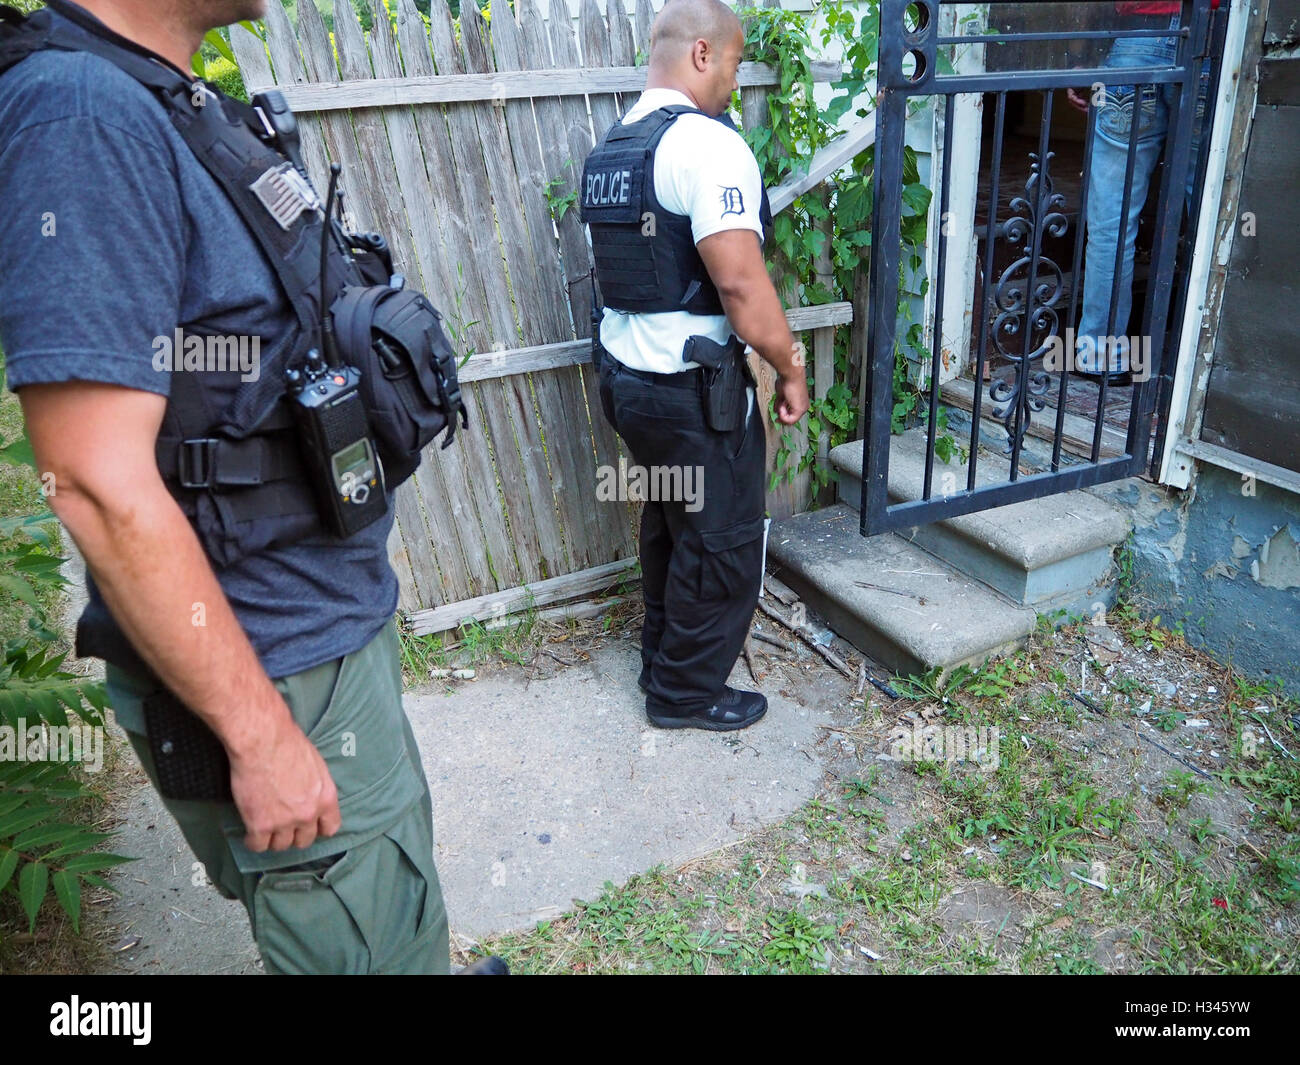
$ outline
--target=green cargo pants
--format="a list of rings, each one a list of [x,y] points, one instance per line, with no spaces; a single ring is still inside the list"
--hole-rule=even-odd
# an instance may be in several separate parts
[[[446,974],[449,970],[447,919],[434,862],[431,799],[415,740],[402,707],[399,640],[395,618],[366,646],[351,654],[274,682],[301,728],[322,754],[338,791],[342,824],[339,832],[303,848],[255,853],[243,846],[244,826],[233,803],[163,799],[217,891],[244,904],[267,971],[285,974]],[[110,664],[107,668],[107,695],[155,788],[158,780],[145,736],[130,726],[143,721],[139,703],[151,692],[147,682]]]

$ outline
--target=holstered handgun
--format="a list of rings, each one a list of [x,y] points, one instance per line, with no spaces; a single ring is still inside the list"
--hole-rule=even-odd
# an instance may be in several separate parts
[[[169,690],[163,687],[144,699],[142,705],[149,747],[155,765],[159,794],[168,799],[232,802],[229,759],[224,747],[214,732]]]
[[[603,308],[598,300],[594,277],[594,266],[590,274],[591,282],[591,358],[593,369],[598,376],[600,372],[604,350],[600,340],[600,330],[603,317]]]
[[[746,409],[746,388],[751,383],[749,367],[744,357],[745,343],[733,335],[727,345],[721,345],[701,335],[693,335],[687,338],[683,350],[683,362],[697,362],[702,367],[705,376],[704,403],[706,422],[711,429],[720,432],[732,432],[743,425]]]

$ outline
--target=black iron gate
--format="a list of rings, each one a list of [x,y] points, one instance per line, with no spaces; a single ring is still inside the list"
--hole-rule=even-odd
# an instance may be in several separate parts
[[[941,11],[960,6],[945,0],[881,0],[877,120],[861,529],[870,535],[1141,474],[1146,468],[1163,363],[1172,362],[1169,322],[1188,177],[1202,181],[1217,75],[1212,0],[1185,0],[1162,18],[1126,15],[1162,6],[1104,3],[990,5],[982,10],[1031,11],[1038,23],[1002,31],[994,18],[973,37],[953,15],[949,36],[941,31]],[[924,474],[916,492],[890,495],[889,472],[904,244],[904,174],[908,120],[929,98],[943,119],[941,163],[931,181],[940,202],[931,206],[930,240],[936,243],[932,313],[927,312],[928,364],[915,432],[925,432]],[[965,230],[977,247],[970,350],[957,355],[971,364],[969,440],[958,443],[959,463],[952,463],[952,438],[941,430],[941,353],[949,254],[955,104],[964,94],[976,94],[983,123],[976,204],[986,223]],[[1137,227],[1130,215],[1153,205],[1146,287],[1132,301],[1141,333],[1127,337],[1128,321],[1117,321]],[[1060,162],[1052,112],[1072,102],[1062,90],[1074,90],[1076,108],[1088,100],[1081,167]],[[986,453],[978,476],[981,434],[995,418],[1007,465]],[[1024,444],[1036,414],[1043,443],[1037,464],[1027,462]],[[1073,331],[1091,298],[1091,321],[1105,321],[1105,334],[1091,330],[1086,342]],[[1079,29],[1083,8],[1110,12],[1114,26]],[[958,49],[983,51],[978,72],[962,72]],[[1009,113],[1023,116],[1020,147],[1010,148]],[[1104,264],[1112,270],[1108,294],[1098,298]],[[1120,206],[1114,235],[1105,219],[1117,201]],[[1084,269],[1098,271],[1089,297]],[[936,446],[941,444],[939,466],[946,475],[936,484]],[[1072,195],[1057,187],[1078,180]]]

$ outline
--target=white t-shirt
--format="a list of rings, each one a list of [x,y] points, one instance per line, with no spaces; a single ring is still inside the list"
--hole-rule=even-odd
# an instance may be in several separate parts
[[[665,210],[689,217],[696,245],[707,236],[729,229],[751,229],[761,240],[763,232],[759,217],[762,187],[758,162],[740,134],[703,114],[681,114],[663,135],[654,154],[654,192]],[[684,340],[696,333],[722,344],[734,333],[725,315],[698,315],[683,311],[633,313],[604,308],[600,337],[603,347],[623,365],[646,372],[671,373],[696,368],[698,363],[681,361]],[[684,93],[665,88],[647,89],[621,121],[626,125],[661,107],[674,104],[695,105]]]

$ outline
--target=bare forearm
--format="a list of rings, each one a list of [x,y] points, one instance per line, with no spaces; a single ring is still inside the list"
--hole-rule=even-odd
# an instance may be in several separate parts
[[[279,715],[289,715],[284,701],[266,674],[234,614],[187,519],[160,483],[132,493],[126,502],[58,488],[56,511],[79,547],[110,611],[139,654],[176,696],[208,722],[230,751],[237,754],[256,744]]]
[[[778,296],[765,271],[760,279],[754,278],[748,283],[719,289],[724,310],[736,334],[748,344],[784,378],[803,376],[802,364],[797,358],[794,340]]]

